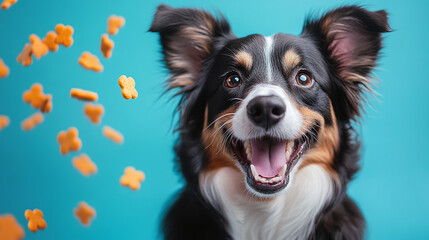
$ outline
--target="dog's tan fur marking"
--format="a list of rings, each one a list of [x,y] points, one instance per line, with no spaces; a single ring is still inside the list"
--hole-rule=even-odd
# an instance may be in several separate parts
[[[241,66],[247,70],[248,71],[250,71],[253,65],[253,59],[250,53],[249,53],[245,51],[240,51],[236,54],[235,54],[234,58],[237,64],[237,65]]]
[[[225,123],[232,119],[233,115],[230,113],[235,113],[238,105],[233,105],[233,106],[222,112],[216,117],[216,122],[208,127],[206,127],[212,123],[207,123],[208,115],[208,106],[206,106],[205,115],[204,129],[202,133],[202,137],[203,145],[206,150],[206,156],[208,159],[208,164],[205,169],[205,173],[206,172],[214,171],[224,167],[230,167],[239,170],[235,164],[234,157],[230,153],[227,144],[226,140],[223,135],[223,130],[219,127],[227,128],[227,129],[231,127],[231,123]]]
[[[282,61],[283,67],[285,72],[289,72],[290,71],[294,68],[299,65],[301,61],[301,57],[292,49],[289,49],[284,55]]]
[[[317,122],[320,126],[319,129],[318,141],[314,143],[314,147],[308,150],[308,152],[304,155],[302,164],[300,166],[301,169],[311,164],[319,164],[331,173],[336,180],[338,177],[336,173],[332,168],[332,166],[336,151],[338,150],[339,142],[339,134],[335,115],[333,109],[331,102],[330,104],[330,109],[332,121],[332,125],[327,126],[323,117],[318,113],[305,107],[300,106],[298,109],[304,117],[305,121],[304,128],[307,129],[309,128]]]

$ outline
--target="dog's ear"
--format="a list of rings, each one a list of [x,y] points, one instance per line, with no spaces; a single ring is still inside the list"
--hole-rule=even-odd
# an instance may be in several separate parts
[[[217,19],[207,12],[201,10],[185,8],[175,8],[165,5],[160,5],[157,9],[151,26],[149,32],[159,32],[164,56],[164,61],[172,76],[168,81],[168,89],[181,88],[179,93],[188,91],[194,87],[203,67],[204,62],[213,50],[213,45],[217,37],[228,35],[232,34],[228,22],[223,18]]]
[[[358,6],[348,6],[333,10],[327,13],[318,20],[307,20],[302,33],[303,36],[309,36],[315,40],[323,52],[338,78],[335,83],[336,87],[340,92],[334,92],[333,95],[341,96],[336,100],[340,106],[345,118],[352,119],[359,117],[362,106],[362,101],[365,101],[363,94],[366,91],[371,91],[369,76],[376,64],[382,44],[382,38],[381,33],[390,31],[387,14],[384,10],[372,12]]]

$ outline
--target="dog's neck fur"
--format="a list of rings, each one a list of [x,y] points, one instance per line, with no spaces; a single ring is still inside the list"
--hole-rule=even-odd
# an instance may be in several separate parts
[[[334,183],[330,176],[323,167],[315,164],[311,164],[301,169],[296,172],[287,189],[271,200],[256,199],[256,196],[251,196],[249,192],[245,187],[244,179],[241,173],[235,169],[229,168],[224,168],[208,173],[202,173],[200,177],[200,184],[201,192],[208,202],[209,202],[223,214],[229,225],[228,230],[233,239],[246,239],[251,240],[264,239],[268,240],[287,239],[308,239],[314,228],[316,218],[328,201],[333,197],[334,191]]]

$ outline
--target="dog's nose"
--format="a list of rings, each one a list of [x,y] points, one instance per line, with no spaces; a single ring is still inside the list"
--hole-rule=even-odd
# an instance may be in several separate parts
[[[247,112],[249,119],[257,125],[266,129],[267,130],[279,122],[285,115],[286,107],[283,101],[280,97],[273,95],[269,96],[262,96],[256,97],[249,102],[247,106]]]

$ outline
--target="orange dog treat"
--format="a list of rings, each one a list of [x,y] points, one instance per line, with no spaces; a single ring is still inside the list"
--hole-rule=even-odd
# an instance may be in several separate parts
[[[29,103],[31,104],[33,108],[38,108],[43,112],[50,112],[52,108],[52,95],[49,94],[47,95],[44,94],[42,85],[39,83],[34,83],[30,89],[24,92],[23,97],[24,102]]]
[[[99,124],[101,121],[101,117],[103,116],[104,112],[104,107],[100,104],[96,104],[98,105],[87,103],[84,107],[84,111],[85,115],[89,118],[91,122],[95,124]]]
[[[23,51],[19,54],[17,58],[17,62],[22,63],[23,66],[28,66],[32,64],[32,57],[31,59],[32,53],[32,45],[28,43],[24,46],[24,47]]]
[[[119,144],[122,144],[124,140],[122,134],[112,128],[108,126],[104,126],[103,128],[103,132],[104,136]]]
[[[5,10],[6,9],[10,8],[11,6],[17,2],[17,0],[4,0],[1,5],[1,8]]]
[[[78,60],[78,61],[84,68],[98,72],[101,72],[103,69],[103,65],[100,63],[98,58],[94,55],[88,52],[84,52]]]
[[[94,92],[81,89],[73,88],[72,88],[70,92],[71,97],[76,98],[80,100],[87,101],[97,101],[98,99],[98,94]]]
[[[111,35],[116,35],[121,27],[123,27],[125,23],[125,19],[122,17],[113,15],[108,18],[108,27],[107,32]]]
[[[0,239],[3,240],[18,240],[23,239],[25,234],[24,230],[21,225],[17,222],[14,216],[10,214],[6,214],[4,215],[0,215]]]
[[[101,47],[100,47],[103,54],[105,58],[110,58],[112,53],[112,50],[114,46],[114,42],[110,39],[109,38],[107,34],[103,34],[101,40]]]
[[[25,216],[28,221],[29,221],[28,226],[29,230],[33,232],[37,232],[38,229],[44,229],[48,226],[43,218],[43,212],[38,209],[34,209],[33,211],[29,210],[26,210],[25,212]]]
[[[43,43],[48,47],[49,51],[54,52],[58,50],[58,43],[56,43],[57,34],[55,32],[51,31],[49,31],[43,40]]]
[[[133,78],[129,77],[128,78],[124,75],[123,75],[119,77],[118,83],[122,90],[122,94],[125,99],[129,99],[133,98],[133,99],[137,98],[138,94],[137,90],[135,88],[135,82]]]
[[[33,55],[38,59],[47,54],[49,49],[48,48],[41,40],[37,35],[33,34],[31,34],[29,40],[30,40],[32,49],[31,50]]]
[[[128,186],[132,189],[134,190],[138,190],[140,188],[140,184],[145,178],[144,172],[136,170],[132,167],[127,167],[124,172],[124,174],[120,179],[120,183],[124,186]]]
[[[9,117],[4,115],[0,115],[0,130],[2,130],[2,129],[7,127],[9,125],[10,121]]]
[[[43,102],[41,108],[40,106],[40,111],[44,113],[49,113],[52,109],[52,95],[50,94],[46,95],[45,94],[45,98]]]
[[[22,122],[21,126],[24,131],[28,131],[32,130],[35,127],[40,124],[44,121],[44,117],[43,114],[39,113],[35,113],[26,119]]]
[[[0,59],[0,78],[4,78],[8,76],[9,74],[9,67],[5,64],[1,58]]]
[[[82,154],[78,156],[73,158],[73,162],[72,162],[75,168],[81,172],[84,176],[88,176],[96,173],[97,171],[97,167],[86,154]]]
[[[73,43],[73,39],[72,36],[74,31],[73,27],[69,26],[65,26],[62,24],[57,24],[55,28],[55,31],[57,35],[55,39],[55,41],[57,44],[61,44],[66,47],[70,47]]]
[[[58,136],[57,138],[58,142],[60,145],[60,152],[64,155],[68,154],[69,151],[76,151],[80,150],[82,143],[78,136],[78,131],[75,127],[71,127],[66,131],[61,131]]]
[[[94,209],[86,203],[84,202],[80,202],[77,208],[75,208],[75,212],[74,210],[75,215],[83,225],[88,226],[90,225],[91,221],[95,216],[96,213]]]

